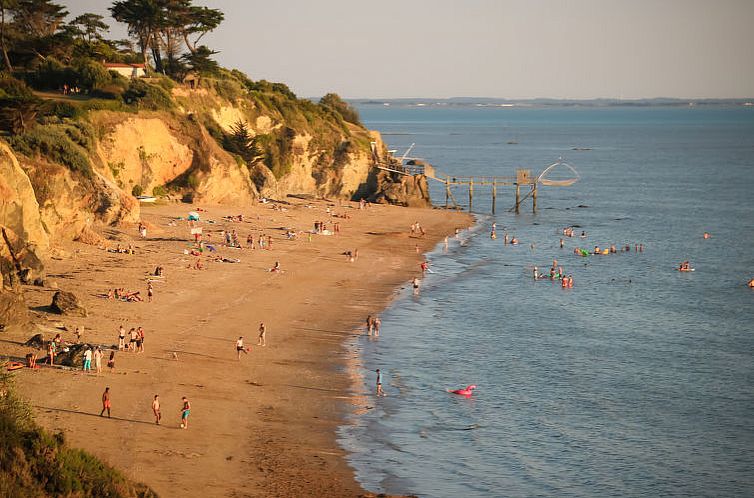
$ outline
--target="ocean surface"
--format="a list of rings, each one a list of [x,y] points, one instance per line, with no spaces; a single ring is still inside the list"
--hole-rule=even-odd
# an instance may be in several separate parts
[[[582,179],[571,187],[541,187],[536,215],[526,200],[519,215],[508,212],[514,201],[512,188],[499,187],[496,216],[491,216],[489,187],[476,187],[474,205],[478,224],[428,255],[433,273],[426,275],[418,297],[406,287],[382,316],[382,335],[377,339],[361,336],[348,345],[359,358],[364,381],[355,393],[364,397],[338,435],[360,482],[372,492],[413,493],[423,497],[552,496],[754,496],[754,292],[745,285],[754,275],[754,107],[626,108],[460,108],[363,105],[359,109],[366,126],[382,131],[385,141],[400,154],[413,142],[413,152],[447,175],[513,175],[516,167],[531,168],[535,174],[561,157],[576,169]],[[573,289],[531,278],[533,265],[547,272],[554,258],[574,278]],[[584,258],[573,254],[574,247],[606,246],[631,244],[631,252]],[[374,397],[375,368],[382,369],[387,397]],[[469,383],[479,386],[471,399],[446,393]],[[444,204],[444,186],[432,184],[435,204]],[[576,236],[558,245],[565,226],[576,226]],[[674,270],[682,260],[690,260],[693,274]],[[521,240],[519,246],[503,245],[504,232]],[[465,189],[453,191],[460,203],[469,202]],[[497,240],[490,239],[491,223],[497,223]],[[645,244],[645,252],[634,252],[637,243]]]

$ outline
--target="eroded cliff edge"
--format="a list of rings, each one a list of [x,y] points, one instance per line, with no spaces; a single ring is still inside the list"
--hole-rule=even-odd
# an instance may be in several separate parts
[[[123,94],[118,101],[47,97],[33,125],[22,132],[0,137],[0,263],[4,288],[0,297],[0,326],[7,327],[24,321],[24,311],[17,293],[19,283],[44,283],[43,262],[61,241],[75,239],[94,244],[102,243],[92,228],[93,224],[131,224],[140,220],[139,195],[154,196],[168,201],[245,206],[262,198],[283,199],[290,194],[304,194],[333,199],[361,199],[410,206],[429,206],[426,179],[381,171],[375,166],[392,161],[378,132],[368,130],[342,110],[348,106],[336,97],[326,105],[296,98],[285,85],[251,81],[235,73],[192,89],[160,77],[131,83],[127,88],[138,86],[144,92]]]

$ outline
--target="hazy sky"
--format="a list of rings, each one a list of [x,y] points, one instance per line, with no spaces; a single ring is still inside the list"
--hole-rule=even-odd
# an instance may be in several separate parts
[[[350,98],[442,97],[463,96],[518,98],[551,97],[555,98],[754,97],[754,0],[385,0],[377,1],[343,0],[195,0],[196,4],[218,8],[225,13],[225,23],[203,40],[220,54],[216,57],[223,66],[240,69],[253,78],[286,82],[299,96],[319,96],[331,90]],[[84,12],[107,13],[108,0],[58,0],[75,15]],[[124,27],[113,34],[125,36]]]

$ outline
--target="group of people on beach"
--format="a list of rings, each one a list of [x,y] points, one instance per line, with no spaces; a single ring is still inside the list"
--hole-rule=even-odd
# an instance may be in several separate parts
[[[102,405],[102,409],[99,415],[102,418],[106,412],[108,418],[111,418],[112,403],[110,387],[106,387],[101,397]],[[180,426],[183,429],[188,429],[188,422],[191,409],[191,405],[187,397],[183,395],[182,399]],[[159,426],[162,418],[161,409],[161,402],[158,394],[155,394],[151,404],[152,412],[155,418],[155,424]]]
[[[144,353],[144,347],[145,335],[143,327],[140,326],[136,328],[133,327],[129,330],[127,338],[125,326],[121,325],[118,330],[118,351],[129,351],[137,353]]]
[[[236,345],[237,359],[240,361],[241,353],[248,354],[252,348],[244,345],[244,340],[243,336],[239,336],[238,340],[236,341]],[[260,322],[258,333],[258,339],[257,346],[266,346],[266,327],[264,322]]]
[[[372,316],[371,314],[366,317],[366,327],[367,335],[370,336],[379,337],[381,328],[381,319],[377,316]]]

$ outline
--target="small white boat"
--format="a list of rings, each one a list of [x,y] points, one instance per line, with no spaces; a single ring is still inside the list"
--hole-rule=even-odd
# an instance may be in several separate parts
[[[139,202],[146,203],[155,203],[156,201],[156,197],[150,196],[138,196],[136,197]]]

